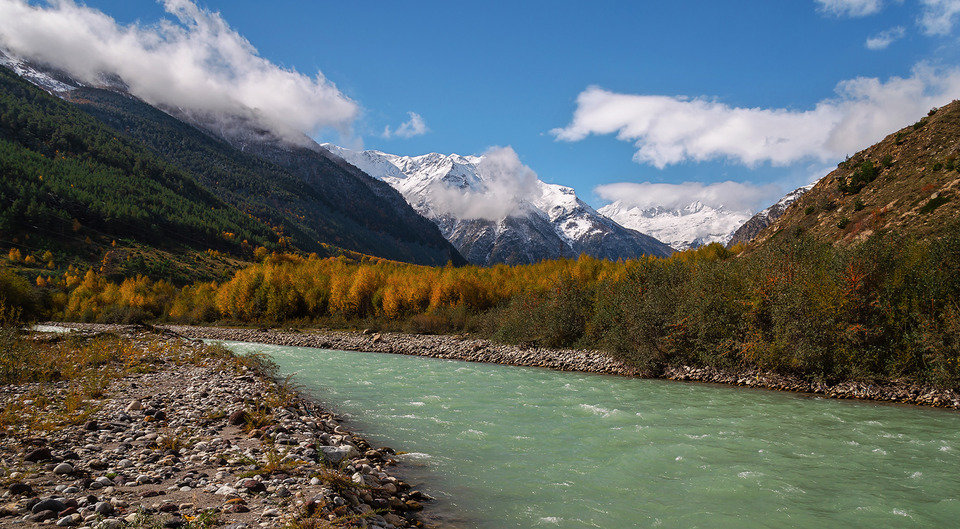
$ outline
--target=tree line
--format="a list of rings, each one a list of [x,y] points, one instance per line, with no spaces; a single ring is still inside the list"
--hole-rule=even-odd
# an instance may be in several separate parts
[[[321,257],[273,253],[221,283],[203,282],[180,287],[139,276],[114,283],[90,271],[75,271],[43,286],[56,317],[87,321],[126,321],[161,320],[174,322],[371,328],[426,333],[474,333],[501,341],[535,346],[600,348],[655,375],[668,366],[680,364],[721,368],[754,368],[820,380],[906,378],[960,388],[960,228],[940,240],[926,241],[880,234],[851,249],[839,249],[801,234],[781,235],[762,247],[744,252],[715,244],[671,256],[616,262],[583,257],[516,266],[427,267],[362,256]]]

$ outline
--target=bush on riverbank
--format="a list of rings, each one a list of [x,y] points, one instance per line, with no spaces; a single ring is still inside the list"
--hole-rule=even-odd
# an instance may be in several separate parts
[[[115,285],[91,272],[63,280],[74,286],[63,306],[65,318],[93,321],[156,319],[189,323],[217,323],[313,325],[438,333],[478,333],[506,342],[555,347],[599,347],[655,375],[675,364],[725,368],[751,367],[819,380],[908,378],[954,388],[960,387],[960,227],[936,242],[877,235],[851,249],[837,249],[799,234],[781,234],[778,243],[744,254],[713,245],[661,259],[649,258],[617,263],[585,257],[520,266],[468,267],[424,267],[371,258],[320,258],[277,254],[239,272],[226,283],[200,283],[181,288],[139,277]]]

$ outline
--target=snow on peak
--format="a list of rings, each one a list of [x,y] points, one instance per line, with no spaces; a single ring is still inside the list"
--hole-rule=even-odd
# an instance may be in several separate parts
[[[621,201],[616,201],[599,209],[599,213],[608,217],[624,226],[650,235],[668,244],[678,250],[694,248],[714,242],[726,244],[740,226],[752,217],[753,212],[749,210],[729,210],[721,206],[714,207],[697,200],[679,208],[670,208],[659,206],[643,208],[627,204]]]
[[[52,75],[35,67],[29,63],[20,59],[12,57],[0,50],[0,65],[10,68],[13,72],[35,85],[49,92],[64,92],[73,90],[78,87],[57,79]]]
[[[510,255],[521,253],[525,256],[517,262],[528,262],[540,259],[575,256],[582,252],[609,258],[627,258],[649,253],[667,255],[672,250],[646,236],[623,229],[579,199],[571,187],[542,182],[530,168],[521,164],[511,148],[494,149],[480,156],[448,155],[433,153],[417,156],[400,156],[371,150],[356,151],[330,144],[322,144],[325,148],[365,172],[388,183],[399,191],[415,209],[438,225],[445,236],[459,248],[470,261],[484,264],[512,259],[493,256],[505,246],[515,248]]]

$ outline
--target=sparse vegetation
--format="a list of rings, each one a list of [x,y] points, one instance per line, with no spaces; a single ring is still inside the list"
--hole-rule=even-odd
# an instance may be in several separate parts
[[[879,174],[879,170],[872,160],[865,160],[859,164],[850,177],[842,176],[838,178],[838,186],[840,191],[845,194],[857,194],[868,184],[874,181]]]
[[[951,201],[951,196],[944,194],[942,194],[928,200],[920,209],[919,212],[922,214],[928,214],[932,212],[942,205],[947,203]]]

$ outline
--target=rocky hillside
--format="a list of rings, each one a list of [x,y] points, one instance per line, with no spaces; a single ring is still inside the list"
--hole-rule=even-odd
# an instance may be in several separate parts
[[[754,244],[762,244],[775,234],[790,231],[802,231],[841,246],[847,246],[882,231],[921,237],[938,236],[955,224],[960,214],[960,101],[955,101],[931,112],[914,124],[891,134],[878,143],[854,155],[825,177],[786,210],[780,218],[757,236]]]
[[[674,250],[651,236],[624,227],[602,215],[578,198],[572,188],[540,181],[529,169],[519,167],[516,176],[502,167],[488,167],[485,156],[446,155],[435,153],[418,156],[401,156],[375,151],[355,151],[324,143],[327,149],[351,164],[396,188],[417,211],[435,222],[445,236],[469,262],[481,265],[501,263],[522,264],[563,257],[573,258],[581,254],[614,260],[635,258],[644,255],[667,256]]]
[[[761,211],[752,217],[735,231],[726,245],[731,246],[738,244],[748,243],[765,228],[781,217],[788,207],[801,197],[805,193],[815,185],[811,184],[797,189],[787,194],[777,202],[769,207]]]

